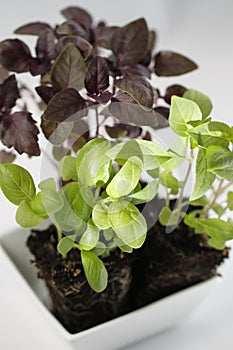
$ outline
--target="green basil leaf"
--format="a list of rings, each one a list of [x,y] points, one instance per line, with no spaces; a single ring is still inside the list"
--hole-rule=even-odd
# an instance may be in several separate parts
[[[4,194],[9,201],[18,206],[22,201],[27,200],[32,200],[36,193],[34,182],[31,176],[27,170],[15,164],[0,164],[0,186]]]
[[[20,202],[20,203],[16,213],[16,222],[21,226],[25,228],[30,228],[36,226],[40,224],[44,221],[44,217],[39,215],[33,211],[31,207],[29,202],[26,200],[24,200]]]
[[[196,171],[194,188],[190,199],[192,201],[194,201],[203,196],[210,188],[214,181],[216,177],[215,175],[207,170],[207,161],[206,157],[205,152],[204,150],[200,148],[198,152],[198,155],[196,161]]]
[[[144,217],[136,207],[131,203],[126,200],[119,200],[114,202],[110,205],[108,213],[111,224],[113,229],[118,237],[127,245],[133,248],[140,248],[144,242],[146,237],[147,230],[147,226],[146,221]]]
[[[204,230],[209,237],[211,238],[208,243],[213,247],[217,249],[223,249],[225,245],[225,242],[233,239],[233,225],[230,223],[226,222],[223,220],[215,218],[210,218],[206,219],[197,219],[197,227],[199,230],[198,226],[200,226],[202,230]]]
[[[100,229],[105,230],[111,227],[111,223],[110,223],[107,211],[103,203],[101,201],[94,206],[92,213],[92,218],[95,225]]]
[[[159,220],[161,224],[161,225],[166,226],[170,226],[177,225],[179,220],[175,212],[171,211],[171,209],[167,207],[163,207],[161,211],[159,216]]]
[[[177,194],[179,190],[179,182],[172,174],[167,172],[164,172],[160,174],[160,176],[159,180],[161,184],[167,188],[171,189],[172,190],[172,194]]]
[[[212,110],[213,106],[211,101],[208,96],[198,91],[192,89],[188,89],[184,94],[183,97],[190,100],[194,101],[199,107],[202,113],[202,118],[205,119],[208,117]]]
[[[231,182],[233,182],[233,152],[223,147],[217,146],[209,146],[206,153],[207,163],[207,169],[215,174],[221,178],[225,179]]]
[[[187,137],[187,132],[191,127],[192,126],[188,123],[191,121],[200,120],[202,120],[202,114],[200,109],[196,103],[190,100],[186,99],[182,97],[174,96],[172,96],[171,103],[170,113],[169,118],[169,123],[173,131],[178,134],[178,135],[183,137]]]
[[[45,208],[42,197],[42,193],[40,191],[29,203],[29,204],[31,208],[38,216],[47,217],[48,215],[48,214]]]
[[[87,226],[86,230],[81,237],[79,244],[82,247],[80,248],[86,250],[90,250],[94,248],[97,244],[99,240],[99,229],[93,224],[92,220],[90,220],[87,222]]]
[[[108,280],[108,274],[104,264],[101,259],[99,259],[97,255],[90,251],[81,250],[81,257],[85,275],[90,286],[95,292],[99,293],[106,289]]]
[[[125,244],[119,237],[115,237],[114,239],[114,243],[124,252],[127,253],[131,253],[133,252],[133,248]]]
[[[106,191],[109,196],[116,199],[117,198],[125,196],[132,192],[137,185],[139,181],[143,169],[143,165],[140,159],[135,156],[133,156],[127,160],[123,166],[119,171],[113,178],[106,188]]]
[[[76,157],[70,156],[69,155],[64,157],[63,157],[60,162],[59,165],[60,174],[61,174],[63,180],[66,181],[74,179],[77,177],[76,168]]]
[[[38,186],[41,191],[51,191],[56,192],[56,183],[54,179],[55,178],[49,178],[47,179],[46,179],[41,182],[40,182]]]
[[[233,193],[231,190],[229,193],[228,191],[227,198],[227,203],[229,206],[229,210],[233,210]]]
[[[80,181],[88,186],[93,187],[105,184],[108,180],[110,176],[111,170],[111,163],[109,158],[104,154],[110,149],[111,145],[110,142],[105,139],[101,138],[97,138],[90,141],[83,146],[78,155],[76,162],[76,170],[78,178]]]
[[[139,204],[145,203],[151,201],[156,195],[158,191],[159,180],[154,180],[146,185],[143,189],[128,196],[128,198],[132,199],[131,202],[136,205]]]
[[[191,129],[191,130],[187,131],[188,135],[201,146],[207,148],[208,146],[215,145],[221,145],[226,147],[230,144],[229,143],[231,136],[231,130],[229,126],[223,123],[219,122],[211,122],[207,123],[201,124]]]
[[[64,237],[59,241],[59,242],[57,246],[57,249],[60,254],[65,258],[66,258],[68,252],[73,248],[74,248],[74,241],[68,236]]]

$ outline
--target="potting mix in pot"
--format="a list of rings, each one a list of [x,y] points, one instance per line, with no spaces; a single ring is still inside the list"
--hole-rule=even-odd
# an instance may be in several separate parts
[[[148,28],[145,20],[141,18],[122,27],[110,26],[102,22],[95,24],[88,12],[77,7],[70,7],[63,10],[64,22],[54,27],[42,22],[31,23],[18,28],[14,33],[36,36],[37,40],[34,56],[25,43],[19,39],[10,39],[0,42],[1,83],[0,88],[0,136],[3,146],[0,155],[0,186],[3,193],[13,204],[17,205],[16,222],[24,228],[33,228],[27,244],[34,257],[33,263],[38,269],[38,276],[44,279],[50,292],[53,303],[53,312],[70,333],[76,333],[136,309],[191,285],[210,278],[218,273],[217,268],[228,255],[228,250],[225,246],[226,241],[233,239],[233,222],[228,214],[233,208],[233,154],[232,150],[233,130],[231,126],[211,118],[212,103],[205,94],[177,84],[171,85],[162,93],[153,83],[156,77],[176,76],[196,70],[197,65],[187,57],[171,51],[162,51],[154,53],[156,34]],[[53,158],[57,165],[57,178],[50,177],[35,185],[33,178],[27,170],[14,163],[16,153],[39,157],[41,151],[38,142],[39,131],[53,146]],[[39,127],[24,102],[25,91],[34,94],[34,88],[28,89],[20,80],[20,73],[27,72],[40,78],[35,90],[40,99],[38,104],[43,111]],[[169,126],[176,137],[174,143],[167,147],[158,140],[155,130]],[[190,198],[185,194],[190,176],[194,179]],[[47,219],[48,229],[43,231],[36,227]]]

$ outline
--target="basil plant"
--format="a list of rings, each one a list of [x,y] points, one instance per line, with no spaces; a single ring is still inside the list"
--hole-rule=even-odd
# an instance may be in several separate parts
[[[197,234],[203,234],[209,245],[217,249],[223,249],[226,241],[233,239],[233,222],[224,215],[233,208],[233,192],[229,191],[223,196],[227,189],[231,187],[233,182],[233,153],[231,149],[233,140],[233,129],[224,123],[212,121],[209,115],[213,106],[208,97],[194,90],[187,90],[184,97],[172,96],[169,125],[179,138],[169,150],[154,142],[138,138],[114,143],[105,138],[95,138],[87,142],[78,153],[64,156],[59,164],[60,175],[63,181],[60,187],[54,179],[49,178],[39,183],[37,190],[30,172],[17,165],[8,163],[0,165],[0,184],[2,192],[13,204],[17,205],[16,220],[19,225],[27,228],[36,226],[49,218],[56,227],[58,236],[58,251],[65,259],[73,248],[80,250],[83,267],[89,285],[96,293],[106,289],[108,277],[103,258],[108,256],[113,250],[118,249],[126,253],[131,253],[142,246],[145,241],[148,230],[147,221],[140,209],[142,204],[149,202],[156,196],[161,186],[165,189],[166,197],[159,218],[160,223],[170,232],[183,220],[185,224],[194,229]],[[195,180],[190,199],[185,198],[184,190],[193,167],[195,167]],[[174,170],[178,170],[183,163],[188,163],[184,179],[178,179],[174,175]],[[175,206],[171,210],[170,201],[177,197]],[[185,209],[189,204],[193,205],[187,214]],[[145,184],[144,177],[149,179]]]

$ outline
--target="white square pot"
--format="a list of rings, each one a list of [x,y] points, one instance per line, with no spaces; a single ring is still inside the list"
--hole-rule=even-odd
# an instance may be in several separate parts
[[[24,279],[25,291],[34,303],[45,315],[50,323],[52,323],[59,333],[63,335],[74,349],[81,350],[112,350],[121,348],[165,330],[183,321],[188,314],[200,304],[219,278],[214,278],[183,290],[174,294],[128,314],[76,334],[70,334],[52,314],[49,310],[51,304],[46,287],[43,281],[37,278],[37,271],[30,261],[33,258],[26,246],[26,242],[29,232],[25,234],[25,230],[20,229],[1,237],[1,248],[6,256],[9,263],[13,263],[14,267]]]

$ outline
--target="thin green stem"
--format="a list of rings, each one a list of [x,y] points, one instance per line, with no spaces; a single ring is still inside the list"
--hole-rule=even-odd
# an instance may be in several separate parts
[[[57,231],[57,235],[58,241],[59,243],[62,238],[62,230],[61,232],[58,228]]]
[[[179,218],[182,207],[183,200],[185,187],[186,185],[191,172],[193,160],[194,155],[192,150],[190,153],[190,155],[189,162],[187,170],[183,183],[183,185],[180,192],[178,201],[176,210],[177,212],[177,217]]]
[[[201,215],[202,218],[205,218],[209,212],[214,206],[218,197],[223,193],[222,189],[223,190],[222,186],[224,181],[224,179],[221,179],[219,183],[219,185],[215,192],[214,193],[213,197],[209,204],[210,205],[205,206]]]

